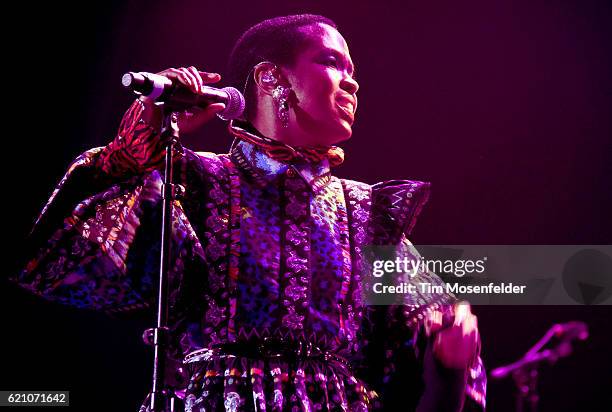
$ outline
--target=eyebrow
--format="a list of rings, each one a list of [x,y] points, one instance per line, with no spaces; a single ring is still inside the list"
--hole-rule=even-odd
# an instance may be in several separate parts
[[[324,47],[322,53],[331,54],[335,57],[343,61],[344,63],[349,69],[353,78],[355,77],[355,72],[356,70],[354,64],[350,61],[340,52],[338,50],[327,47]]]

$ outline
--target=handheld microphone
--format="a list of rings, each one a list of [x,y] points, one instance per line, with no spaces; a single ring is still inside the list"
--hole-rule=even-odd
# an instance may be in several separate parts
[[[140,95],[145,96],[157,102],[163,102],[174,110],[184,110],[194,106],[201,107],[205,107],[212,103],[224,103],[226,107],[222,112],[218,113],[219,117],[224,120],[234,119],[240,117],[244,111],[245,107],[245,101],[243,95],[236,89],[232,87],[228,87],[221,89],[207,86],[203,86],[203,94],[196,94],[179,82],[160,75],[144,72],[128,72],[122,76],[122,85]]]

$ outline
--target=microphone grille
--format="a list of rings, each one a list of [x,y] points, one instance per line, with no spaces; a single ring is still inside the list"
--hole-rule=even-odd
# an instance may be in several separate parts
[[[122,77],[122,78],[121,82],[124,87],[129,87],[132,83],[133,77],[131,73],[125,73]]]
[[[240,91],[235,88],[231,87],[227,87],[222,89],[228,96],[226,104],[226,108],[222,112],[218,113],[218,117],[219,117],[223,120],[229,120],[239,118],[243,114],[245,107],[245,101],[244,97]]]

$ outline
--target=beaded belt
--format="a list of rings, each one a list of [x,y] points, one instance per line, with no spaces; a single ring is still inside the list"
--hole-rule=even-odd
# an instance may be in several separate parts
[[[350,369],[350,362],[345,358],[337,354],[322,350],[310,342],[293,341],[289,341],[277,338],[264,338],[264,341],[254,342],[231,342],[214,345],[210,348],[199,349],[188,354],[184,359],[184,363],[192,363],[200,361],[206,361],[217,357],[230,356],[260,359],[282,359],[290,362],[301,360],[308,360],[335,361]]]

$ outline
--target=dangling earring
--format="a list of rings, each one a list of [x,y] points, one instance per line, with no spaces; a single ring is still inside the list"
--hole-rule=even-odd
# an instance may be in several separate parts
[[[289,109],[288,98],[291,88],[285,87],[279,84],[273,91],[272,95],[276,110],[278,118],[283,128],[287,128],[289,123]]]

